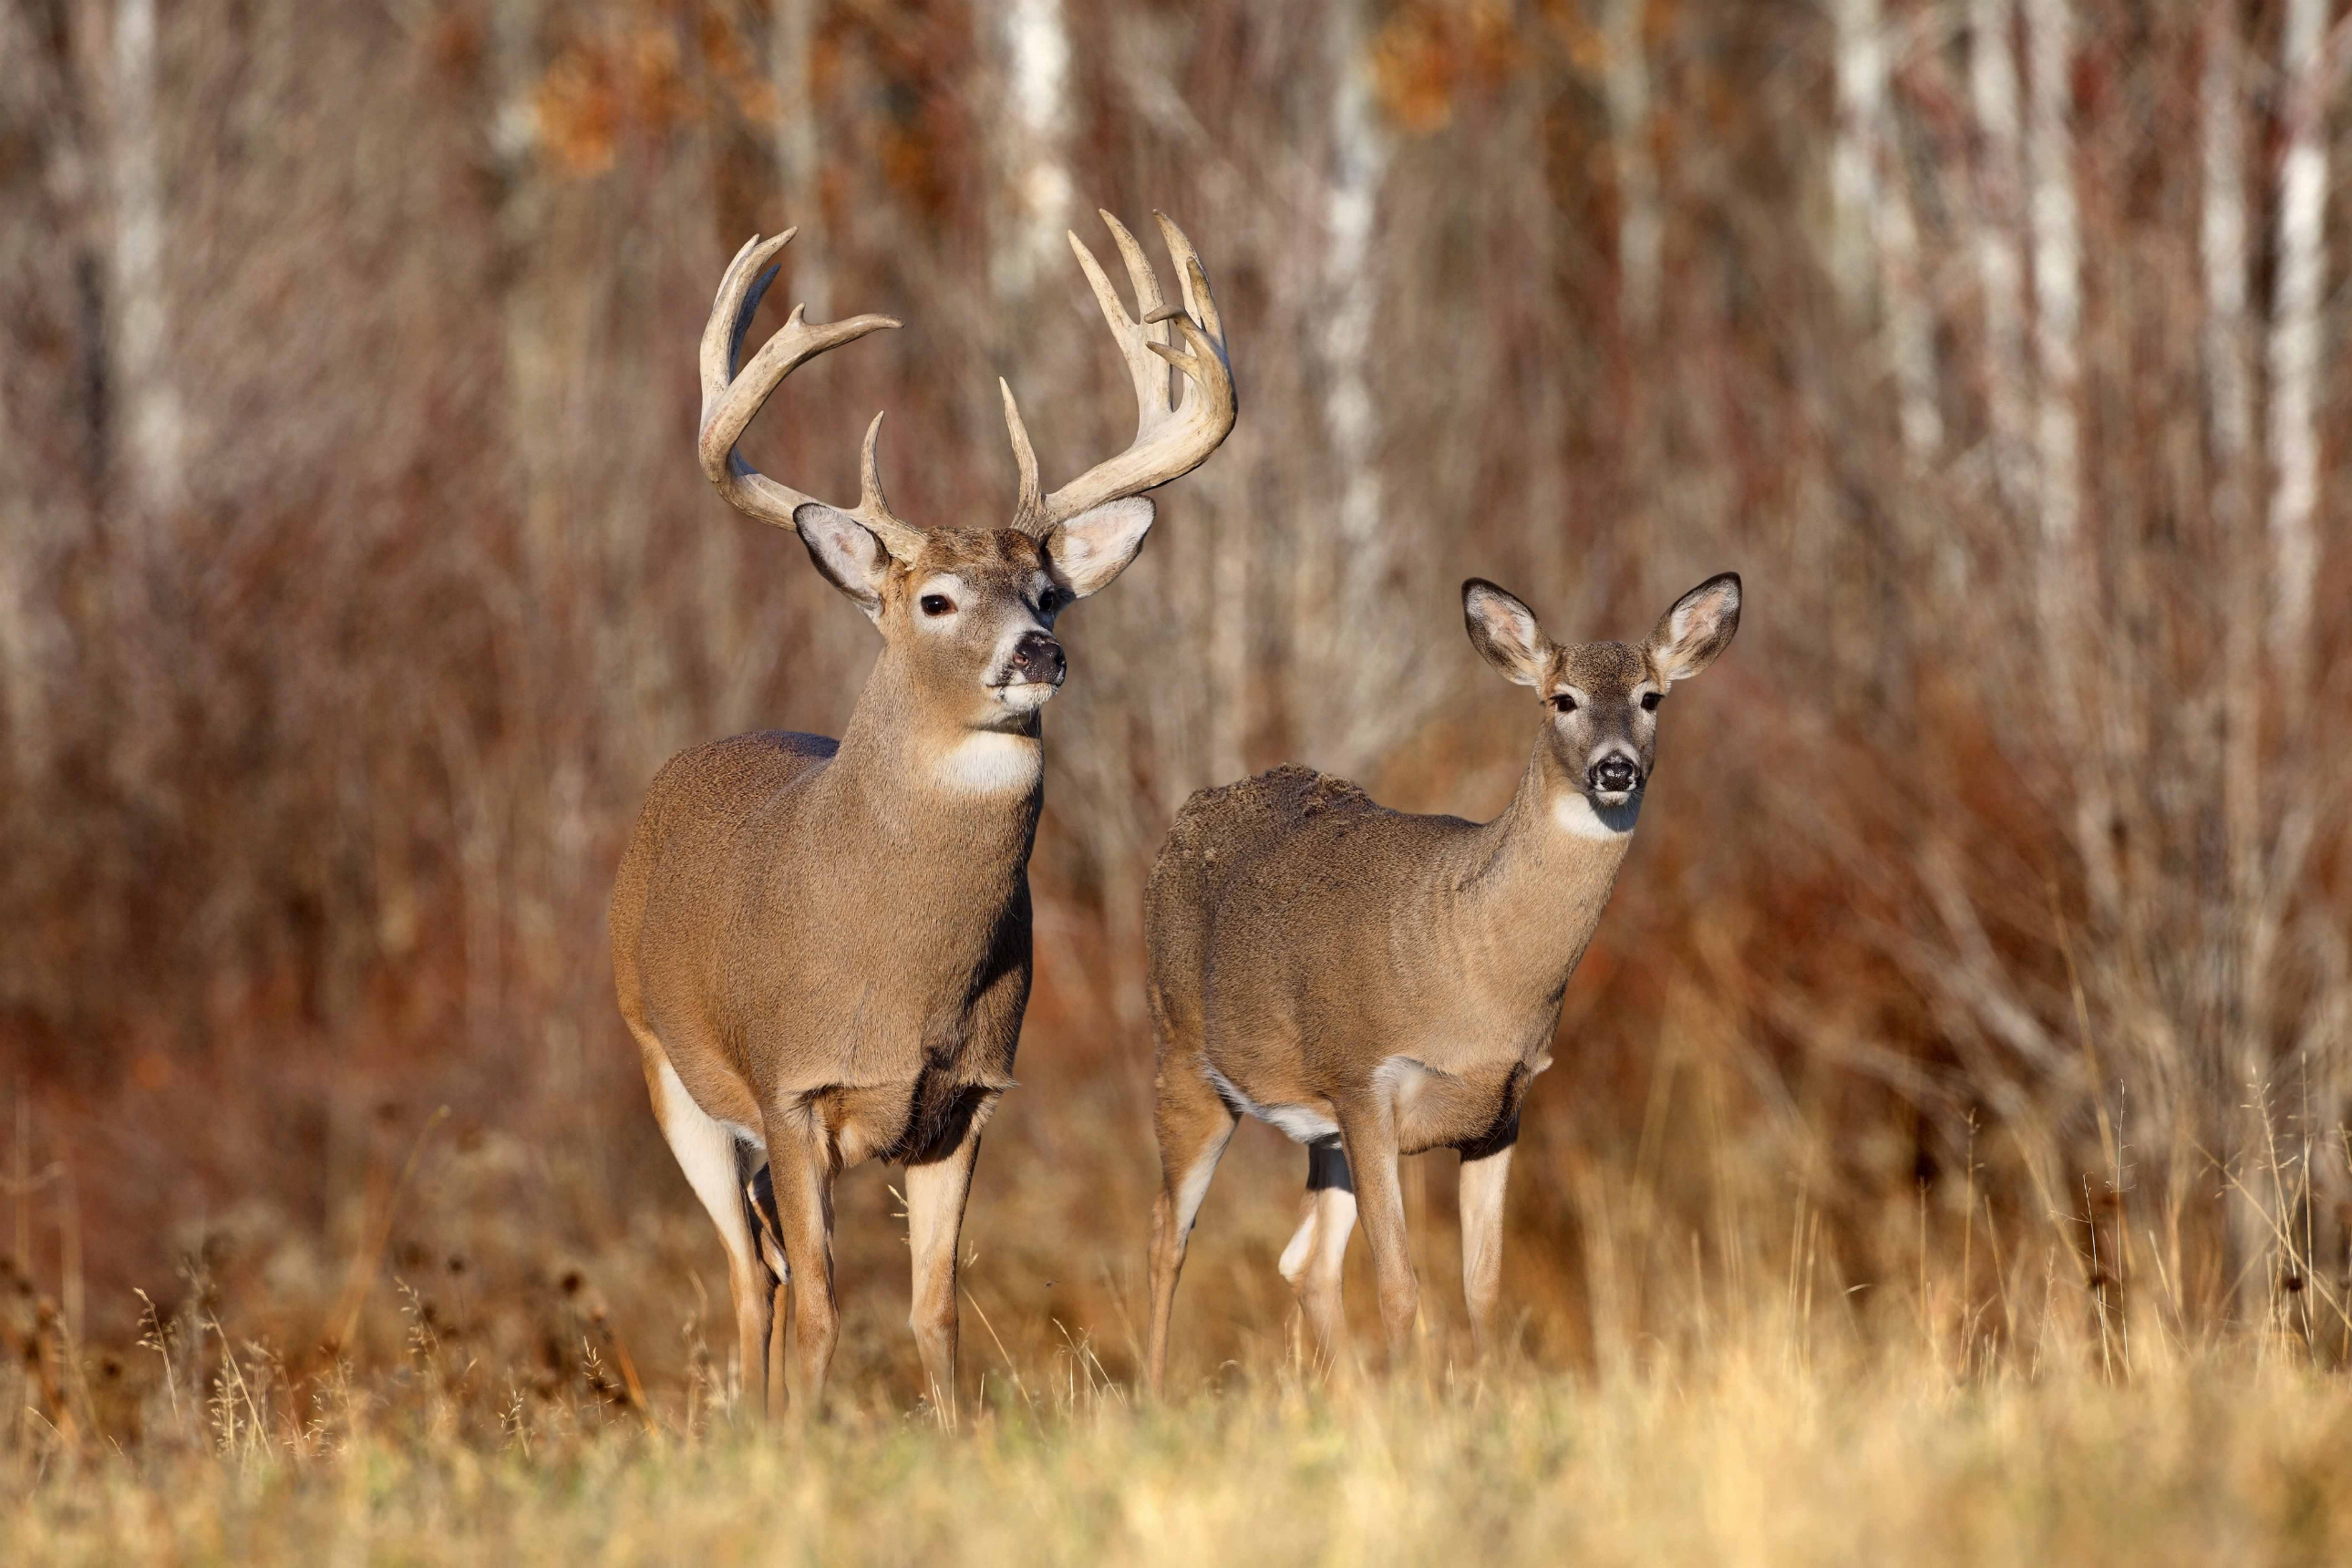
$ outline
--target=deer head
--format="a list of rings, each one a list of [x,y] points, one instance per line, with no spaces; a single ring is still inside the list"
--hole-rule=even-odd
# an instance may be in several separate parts
[[[1601,641],[1570,646],[1554,643],[1543,634],[1533,613],[1520,600],[1490,582],[1473,578],[1463,585],[1465,626],[1474,647],[1507,679],[1535,689],[1548,709],[1544,742],[1562,773],[1601,807],[1623,807],[1640,792],[1654,767],[1658,710],[1673,684],[1700,673],[1727,647],[1738,625],[1741,592],[1737,574],[1715,575],[1677,600],[1642,645]]]
[[[812,326],[800,310],[739,370],[739,353],[751,319],[776,270],[772,261],[795,231],[745,243],[722,279],[701,342],[702,413],[698,447],[704,471],[721,494],[748,516],[797,531],[819,571],[873,620],[904,676],[951,728],[1022,731],[1063,681],[1067,661],[1052,630],[1061,609],[1108,584],[1139,552],[1155,512],[1142,494],[1198,467],[1233,428],[1237,407],[1221,321],[1198,255],[1172,221],[1155,214],[1181,278],[1181,306],[1168,304],[1142,248],[1118,219],[1104,212],[1138,298],[1131,318],[1093,255],[1073,234],[1070,242],[1131,374],[1139,406],[1138,432],[1130,447],[1047,495],[1011,388],[999,381],[1020,484],[1006,527],[920,529],[895,516],[883,495],[877,460],[879,413],[866,431],[858,505],[834,508],[750,468],[735,449],[742,430],[787,374],[812,357],[898,321],[877,314]],[[1182,374],[1181,395],[1171,402],[1170,367]]]

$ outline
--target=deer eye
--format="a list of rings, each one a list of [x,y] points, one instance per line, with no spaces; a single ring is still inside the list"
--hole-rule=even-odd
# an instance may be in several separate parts
[[[1643,693],[1640,700],[1641,707],[1646,711],[1654,712],[1660,707],[1661,694],[1654,691]]]
[[[1559,693],[1550,698],[1550,705],[1558,711],[1564,714],[1574,712],[1579,705],[1575,697],[1568,693]]]
[[[942,595],[932,594],[923,595],[919,602],[924,615],[936,617],[951,613],[955,607],[951,600]]]

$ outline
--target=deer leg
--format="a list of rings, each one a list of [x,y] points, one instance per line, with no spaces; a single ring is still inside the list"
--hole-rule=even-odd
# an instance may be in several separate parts
[[[755,1406],[766,1382],[771,1315],[771,1276],[759,1253],[740,1176],[741,1150],[735,1131],[699,1109],[656,1044],[648,1054],[655,1065],[649,1078],[656,1117],[681,1170],[718,1229],[728,1257],[730,1297],[737,1327],[739,1396]]]
[[[1383,1099],[1373,1103],[1337,1106],[1347,1162],[1354,1180],[1359,1211],[1372,1259],[1391,1370],[1402,1367],[1412,1354],[1418,1314],[1418,1286],[1409,1253],[1398,1169],[1399,1152],[1391,1106]]]
[[[1309,1145],[1309,1167],[1303,1223],[1281,1257],[1279,1270],[1293,1286],[1323,1363],[1340,1364],[1348,1351],[1348,1335],[1343,1309],[1342,1280],[1346,1247],[1357,1222],[1357,1202],[1345,1152],[1335,1139]]]
[[[941,1156],[906,1166],[905,1184],[912,1272],[910,1326],[916,1337],[933,1406],[952,1428],[956,1420],[959,1322],[957,1291],[959,1237],[986,1113],[983,1109],[968,1120],[957,1142]]]
[[[769,1169],[778,1224],[788,1267],[792,1351],[786,1365],[786,1394],[794,1418],[806,1421],[820,1414],[825,1380],[837,1339],[838,1321],[832,1269],[832,1166],[824,1131],[804,1110],[768,1115]]]
[[[1475,1353],[1483,1360],[1494,1348],[1494,1321],[1499,1289],[1506,1188],[1514,1145],[1507,1142],[1497,1150],[1465,1150],[1459,1178],[1459,1205],[1465,1300],[1471,1323]]]
[[[767,1351],[767,1374],[763,1390],[765,1408],[781,1411],[785,1405],[784,1354],[788,1310],[788,1291],[791,1271],[784,1255],[781,1225],[778,1217],[771,1172],[764,1163],[744,1186],[761,1254],[773,1286],[769,1318],[771,1327]]]
[[[1162,1163],[1162,1190],[1155,1200],[1150,1259],[1152,1302],[1147,1368],[1148,1387],[1155,1398],[1162,1392],[1172,1303],[1191,1230],[1238,1117],[1219,1097],[1203,1072],[1172,1061],[1159,1075],[1155,1123]]]

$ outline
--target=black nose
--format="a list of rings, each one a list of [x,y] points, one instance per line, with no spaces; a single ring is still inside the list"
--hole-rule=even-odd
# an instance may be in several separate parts
[[[1045,633],[1033,631],[1024,634],[1016,641],[1011,663],[1011,672],[1015,679],[1034,682],[1045,682],[1057,687],[1065,680],[1066,663],[1063,648],[1054,638]]]
[[[1626,793],[1636,787],[1641,783],[1641,773],[1633,759],[1622,753],[1613,752],[1591,765],[1588,775],[1592,789],[1604,794]]]

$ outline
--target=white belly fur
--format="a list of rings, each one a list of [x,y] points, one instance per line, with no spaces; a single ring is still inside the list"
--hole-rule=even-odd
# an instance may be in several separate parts
[[[1246,1114],[1275,1127],[1297,1142],[1307,1144],[1339,1135],[1339,1128],[1331,1115],[1322,1107],[1289,1104],[1263,1105],[1251,1099],[1213,1065],[1206,1072],[1223,1098]],[[1391,1101],[1396,1124],[1408,1124],[1422,1089],[1433,1075],[1432,1069],[1414,1058],[1400,1055],[1385,1058],[1374,1071],[1374,1082]]]
[[[1208,1075],[1223,1098],[1246,1114],[1273,1126],[1296,1142],[1307,1144],[1339,1135],[1338,1123],[1322,1109],[1297,1105],[1260,1105],[1238,1089],[1224,1075],[1212,1066],[1207,1068]]]

